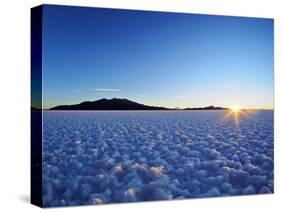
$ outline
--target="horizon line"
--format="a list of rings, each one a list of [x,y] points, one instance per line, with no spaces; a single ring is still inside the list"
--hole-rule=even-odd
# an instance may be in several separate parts
[[[50,110],[51,109],[58,106],[68,106],[73,105],[80,104],[84,102],[93,102],[104,99],[106,100],[121,99],[131,101],[136,103],[141,104],[148,106],[159,107],[163,107],[170,110],[179,110],[194,109],[194,110],[198,108],[198,109],[203,108],[210,107],[212,106],[216,108],[222,108],[227,110],[231,109],[231,106],[216,106],[213,104],[209,104],[205,106],[199,106],[175,107],[171,107],[156,105],[152,105],[141,103],[125,98],[118,98],[115,97],[111,98],[102,98],[94,100],[88,100],[82,101],[78,103],[66,104],[61,104],[54,106],[46,108],[39,108],[31,104],[31,108],[32,107],[36,109]],[[250,107],[246,108],[246,107],[244,108],[240,108],[240,110],[274,110],[274,107],[270,108],[272,107]]]

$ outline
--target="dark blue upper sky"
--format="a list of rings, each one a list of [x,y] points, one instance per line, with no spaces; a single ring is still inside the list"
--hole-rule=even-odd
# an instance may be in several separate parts
[[[78,103],[82,101],[116,97],[121,98],[126,98],[146,104],[173,107],[193,107],[210,105],[227,106],[234,104],[238,104],[245,108],[273,108],[273,19],[248,18],[170,13],[76,7],[52,6],[45,5],[43,12],[43,99],[45,109],[60,104],[69,104]]]

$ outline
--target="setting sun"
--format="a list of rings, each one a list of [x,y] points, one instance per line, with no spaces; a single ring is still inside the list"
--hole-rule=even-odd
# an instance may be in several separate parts
[[[231,111],[236,112],[240,112],[240,106],[238,105],[234,105],[230,107]]]

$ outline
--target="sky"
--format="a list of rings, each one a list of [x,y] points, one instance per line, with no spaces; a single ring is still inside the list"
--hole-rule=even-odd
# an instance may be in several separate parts
[[[262,108],[269,109],[273,108],[274,75],[273,38],[273,20],[269,19],[173,13],[77,7],[58,6],[44,5],[43,11],[43,108],[49,108],[63,104],[75,104],[84,101],[92,101],[103,98],[126,98],[143,104],[175,108],[200,107],[212,105],[223,106],[239,105],[243,108]]]

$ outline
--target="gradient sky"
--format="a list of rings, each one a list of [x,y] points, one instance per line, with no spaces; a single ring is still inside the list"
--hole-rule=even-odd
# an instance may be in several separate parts
[[[62,104],[73,104],[88,100],[92,101],[102,98],[125,98],[145,104],[172,107],[196,107],[212,105],[221,106],[229,106],[237,103],[244,108],[273,108],[273,19],[268,19],[202,15],[121,10],[78,7],[54,6],[45,5],[43,11],[43,94],[44,108],[48,108]]]

